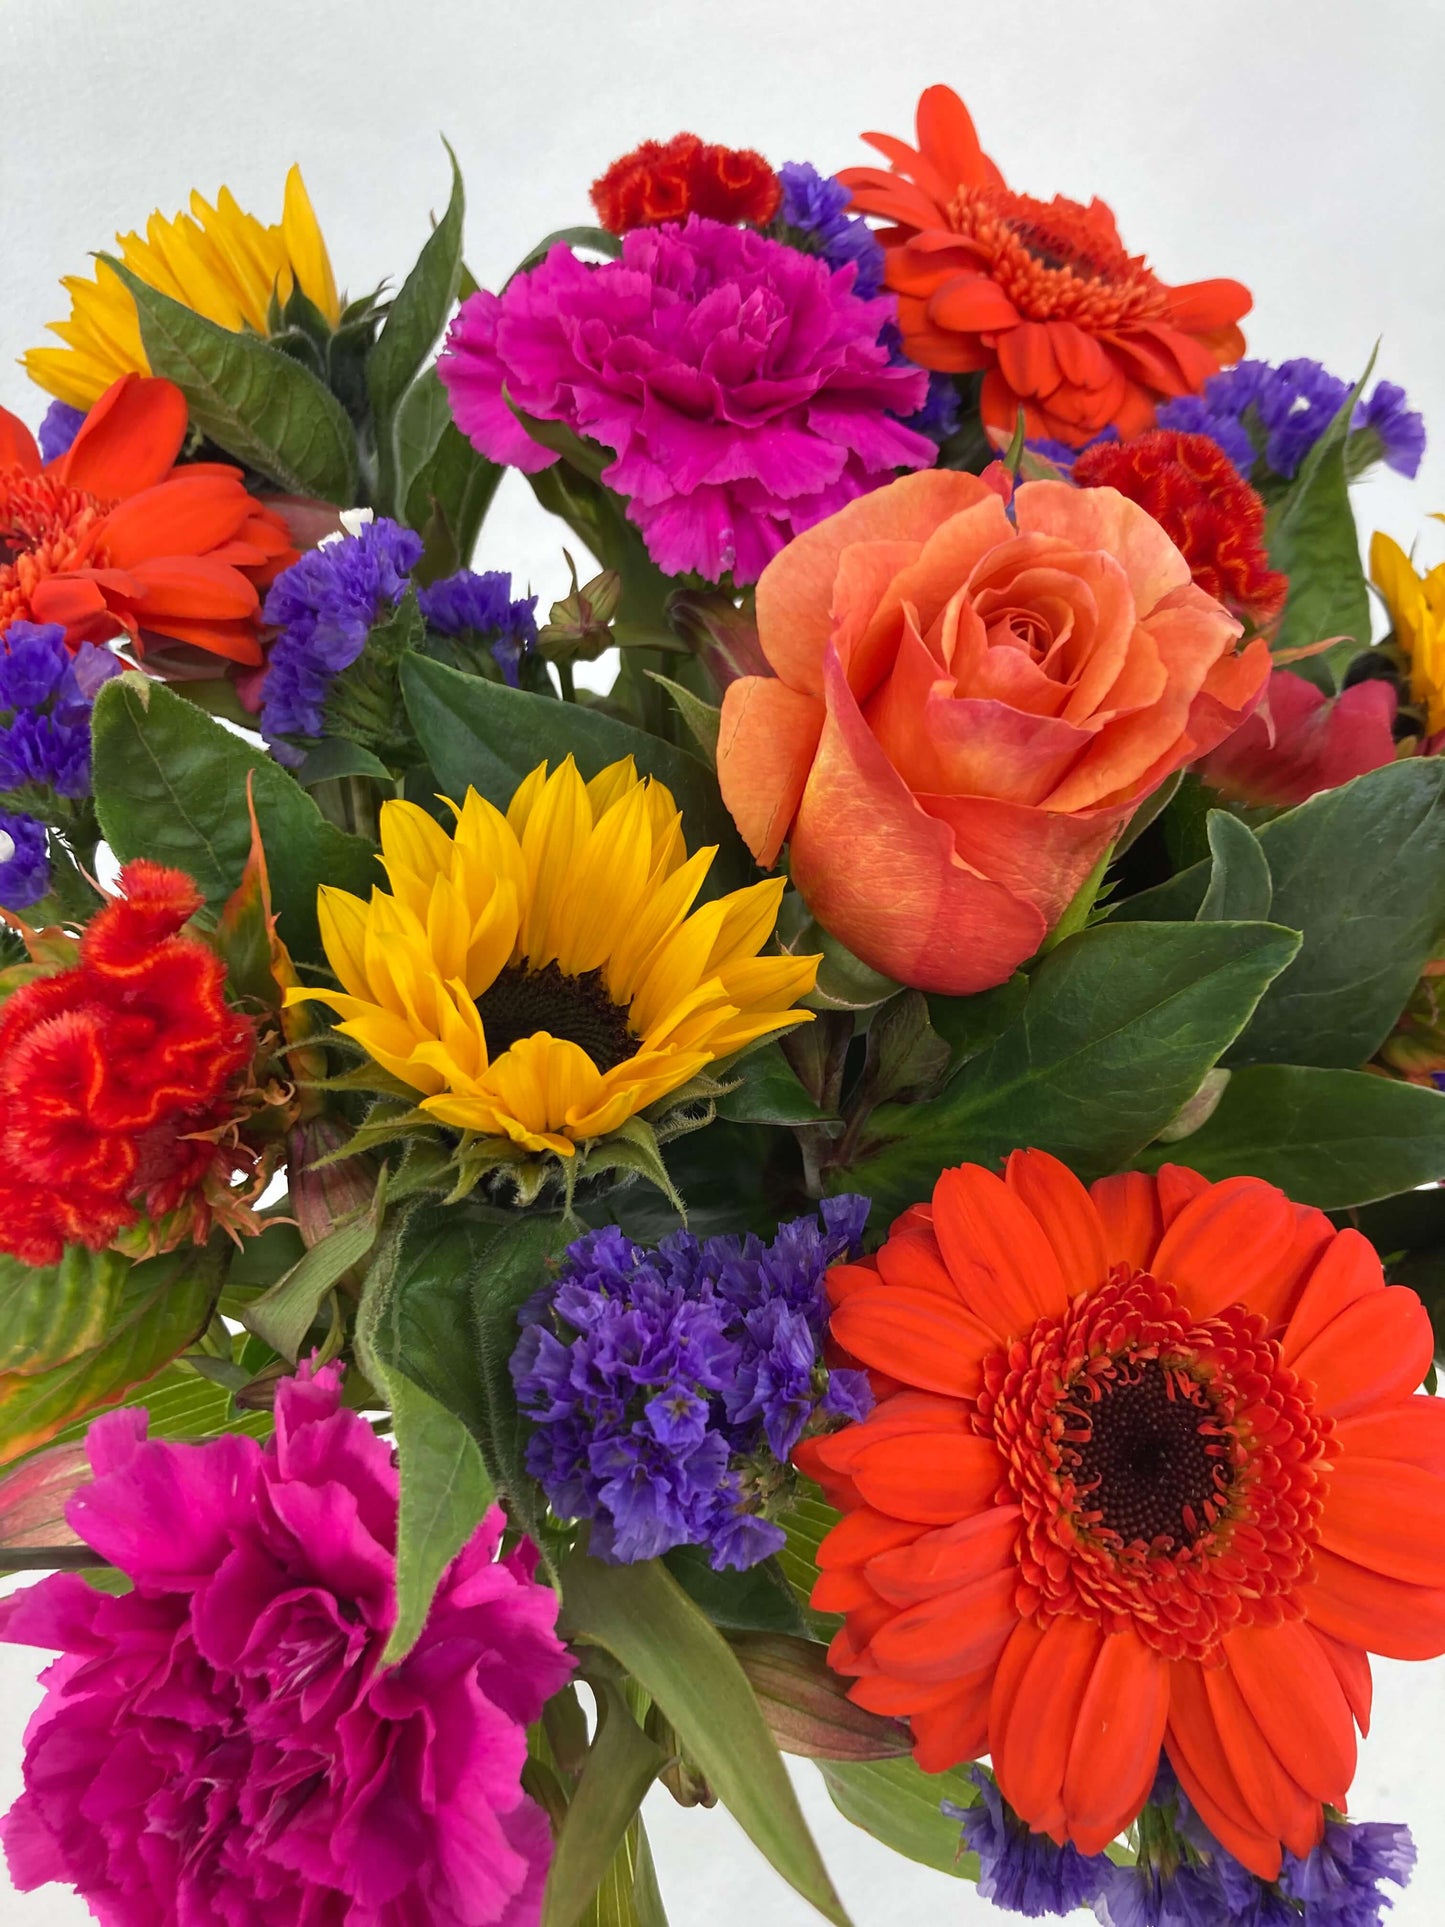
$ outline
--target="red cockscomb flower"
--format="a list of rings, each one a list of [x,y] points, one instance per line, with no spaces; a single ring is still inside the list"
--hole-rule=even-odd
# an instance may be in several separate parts
[[[986,425],[1010,436],[1022,405],[1029,434],[1080,445],[1111,423],[1130,435],[1151,424],[1157,399],[1197,392],[1220,366],[1238,359],[1245,345],[1236,324],[1252,305],[1248,290],[1230,279],[1170,288],[1124,249],[1110,209],[1097,198],[1086,206],[1059,196],[1047,202],[1009,191],[996,165],[982,152],[969,112],[952,89],[934,85],[921,95],[917,113],[918,150],[882,133],[864,135],[891,163],[891,171],[870,167],[843,170],[838,177],[854,190],[853,207],[897,223],[879,234],[887,252],[887,285],[898,293],[904,352],[926,368],[952,372],[983,371],[982,410]]]
[[[191,1234],[203,1238],[214,1214],[210,1186],[222,1186],[251,1159],[222,1142],[256,1041],[251,1023],[225,1003],[225,966],[213,950],[180,930],[203,900],[188,876],[140,859],[121,870],[122,896],[101,908],[84,932],[76,966],[24,984],[0,1008],[0,1248],[35,1266],[56,1262],[68,1243],[100,1249],[145,1214],[154,1220],[187,1207]]]
[[[988,1752],[1002,1793],[1033,1828],[1096,1854],[1142,1810],[1164,1748],[1190,1799],[1216,1838],[1263,1879],[1279,1873],[1282,1843],[1303,1856],[1322,1838],[1324,1803],[1343,1807],[1370,1704],[1369,1651],[1416,1659],[1445,1652],[1445,1403],[1414,1395],[1431,1362],[1431,1324],[1413,1291],[1387,1285],[1369,1242],[1253,1178],[1213,1183],[1177,1166],[1083,1185],[1052,1156],[1016,1151],[1002,1179],[973,1164],[942,1173],[930,1203],[901,1216],[876,1258],[829,1273],[833,1339],[872,1370],[879,1402],[868,1420],[798,1447],[796,1459],[847,1515],[822,1544],[814,1605],[847,1614],[829,1655],[862,1706],[911,1719],[919,1764],[935,1771]]]
[[[781,199],[781,185],[775,172],[759,153],[702,142],[695,134],[680,133],[667,143],[648,141],[614,162],[592,186],[591,196],[603,227],[619,235],[636,228],[681,221],[694,214],[729,224],[744,223],[763,226],[774,217]]]
[[[244,664],[260,664],[258,591],[297,558],[283,522],[246,491],[239,470],[215,463],[174,466],[187,432],[186,401],[171,382],[129,374],[112,385],[94,404],[69,451],[44,467],[33,435],[16,417],[0,410],[0,634],[15,619],[64,625],[70,647],[127,633],[143,649],[146,636],[165,637]]]
[[[1288,590],[1288,577],[1270,569],[1264,542],[1264,502],[1217,444],[1205,435],[1155,428],[1130,441],[1100,442],[1082,452],[1072,466],[1073,481],[1081,487],[1110,486],[1141,506],[1164,529],[1189,564],[1194,582],[1252,628],[1264,629],[1281,613]]]

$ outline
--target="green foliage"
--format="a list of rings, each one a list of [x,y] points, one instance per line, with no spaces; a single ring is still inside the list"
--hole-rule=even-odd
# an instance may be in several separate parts
[[[959,1823],[941,1813],[941,1801],[968,1807],[978,1798],[977,1790],[962,1768],[940,1774],[924,1773],[909,1756],[868,1761],[818,1761],[818,1766],[832,1799],[845,1817],[897,1853],[960,1879],[977,1880],[979,1872],[978,1856],[963,1851]]]
[[[1272,1064],[1236,1070],[1208,1122],[1181,1143],[1152,1148],[1135,1159],[1143,1168],[1156,1169],[1161,1162],[1182,1162],[1214,1180],[1247,1173],[1277,1184],[1296,1202],[1337,1210],[1393,1196],[1409,1187],[1435,1180],[1445,1168],[1445,1094],[1365,1072]]]
[[[1279,1063],[1353,1069],[1369,1059],[1388,1035],[1445,928],[1445,759],[1411,758],[1368,773],[1335,790],[1326,791],[1261,826],[1256,837],[1273,882],[1270,920],[1303,933],[1299,956],[1268,990],[1250,1024],[1227,1059],[1230,1064]],[[1211,868],[1201,863],[1118,907],[1115,921],[1189,916],[1199,911],[1211,886]]]
[[[384,879],[370,844],[329,824],[307,793],[262,748],[248,744],[165,686],[128,673],[104,685],[93,711],[93,776],[99,820],[105,837],[120,861],[144,855],[187,872],[213,907],[223,905],[240,882],[252,842],[245,794],[250,775],[259,827],[268,858],[279,935],[296,958],[322,961],[316,906],[317,885],[329,883],[365,896]]]
[[[541,1927],[574,1927],[606,1877],[616,1854],[620,1851],[645,1794],[664,1763],[663,1753],[637,1724],[620,1687],[604,1681],[596,1687],[599,1715],[597,1730],[559,1832],[548,1876]]]
[[[929,1194],[939,1170],[962,1159],[995,1165],[1017,1146],[1047,1149],[1071,1165],[1086,1181],[1126,1163],[1173,1117],[1247,1021],[1266,987],[1296,953],[1298,937],[1270,923],[1108,924],[1077,934],[1043,959],[1033,976],[1022,1012],[994,1043],[965,1063],[937,1098],[913,1105],[879,1107],[870,1123],[878,1147],[831,1175],[833,1189],[864,1189],[874,1198],[880,1223]]]
[[[806,1630],[800,1608],[777,1561],[769,1559],[745,1570],[713,1570],[705,1548],[684,1544],[664,1555],[663,1564],[714,1625],[725,1632],[795,1634]]]
[[[192,424],[222,448],[287,491],[319,497],[344,508],[357,502],[358,460],[355,432],[340,402],[308,366],[253,334],[226,330],[144,283],[121,260],[101,255],[135,299],[142,341],[153,374],[171,379],[185,396]]]
[[[521,781],[543,760],[555,768],[570,753],[587,780],[609,764],[631,755],[641,775],[650,775],[667,786],[681,810],[689,849],[715,844],[720,850],[708,878],[714,890],[729,888],[752,873],[750,862],[719,796],[715,778],[705,764],[670,744],[584,705],[570,704],[461,673],[427,658],[413,657],[402,665],[402,689],[417,737],[444,792],[460,801],[469,785],[504,810]]]
[[[301,1259],[261,1295],[249,1301],[241,1313],[242,1321],[280,1355],[297,1361],[305,1340],[329,1292],[365,1258],[375,1244],[385,1197],[385,1173],[369,1209],[333,1230],[330,1235],[306,1251]]]
[[[1272,915],[1273,885],[1268,859],[1252,830],[1227,811],[1212,810],[1207,817],[1207,833],[1211,856],[1210,880],[1195,919],[1201,922],[1266,920]]]
[[[819,1574],[817,1559],[818,1549],[841,1515],[827,1503],[819,1489],[806,1479],[798,1479],[798,1493],[788,1512],[780,1519],[787,1541],[776,1556],[778,1567],[790,1588],[808,1627],[816,1638],[828,1640],[842,1622],[837,1615],[821,1613],[811,1608],[810,1599]]]
[[[725,1073],[725,1081],[737,1080],[737,1087],[717,1100],[718,1115],[736,1122],[783,1126],[804,1125],[827,1120],[828,1114],[816,1105],[795,1074],[776,1041],[749,1055]]]
[[[609,1652],[654,1700],[675,1729],[685,1749],[724,1804],[777,1871],[828,1920],[847,1927],[847,1918],[804,1820],[788,1775],[740,1664],[716,1630],[657,1561],[610,1567],[578,1550],[567,1557],[562,1569],[563,1615],[569,1635]]]
[[[437,1586],[445,1570],[472,1535],[493,1499],[494,1489],[475,1439],[459,1419],[397,1369],[382,1367],[373,1359],[371,1364],[390,1403],[400,1472],[400,1501],[397,1535],[397,1618],[382,1658],[389,1665],[405,1656],[420,1636]]]
[[[70,1246],[57,1266],[33,1267],[0,1253],[0,1374],[36,1375],[100,1345],[124,1290],[130,1261],[112,1251],[94,1253],[81,1246]]]

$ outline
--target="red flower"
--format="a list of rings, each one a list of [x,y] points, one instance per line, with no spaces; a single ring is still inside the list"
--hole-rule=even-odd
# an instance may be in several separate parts
[[[972,120],[956,93],[935,85],[924,91],[917,109],[917,150],[884,133],[864,137],[890,161],[890,172],[874,166],[844,170],[838,177],[854,191],[853,208],[893,222],[878,235],[887,251],[887,285],[898,293],[904,352],[923,367],[948,372],[984,371],[980,406],[986,424],[1009,438],[1022,405],[1029,434],[1081,445],[1111,422],[1127,435],[1151,424],[1157,398],[1198,392],[1221,365],[1239,359],[1245,344],[1236,324],[1252,303],[1248,290],[1231,279],[1168,287],[1123,247],[1110,209],[1096,198],[1088,206],[1057,196],[1047,202],[1009,191],[996,165],[982,152]]]
[[[1356,684],[1332,699],[1302,677],[1283,669],[1273,671],[1259,710],[1197,766],[1200,777],[1227,798],[1250,804],[1290,806],[1393,761],[1396,753],[1393,731],[1398,699],[1393,683],[1377,678]]]
[[[904,1213],[875,1257],[829,1271],[832,1340],[870,1369],[879,1401],[867,1420],[798,1446],[795,1459],[846,1515],[822,1543],[813,1606],[847,1616],[829,1655],[862,1707],[911,1720],[918,1763],[934,1772],[987,1752],[1004,1797],[1033,1829],[1097,1854],[1140,1813],[1165,1750],[1192,1804],[1219,1841],[1264,1880],[1279,1875],[1282,1845],[1303,1857],[1322,1839],[1325,1805],[1344,1806],[1370,1704],[1370,1653],[1417,1659],[1445,1652],[1445,1406],[1416,1392],[1431,1362],[1431,1323],[1413,1291],[1386,1283],[1369,1242],[1253,1177],[1215,1183],[1179,1166],[1104,1178],[1088,1191],[1057,1159],[1027,1150],[1011,1155],[1002,1178],[968,1163],[940,1174],[930,1204]]]
[[[757,152],[704,143],[696,135],[681,132],[665,144],[650,140],[613,163],[591,188],[592,199],[604,228],[619,235],[635,228],[682,221],[693,214],[730,224],[766,225],[777,211],[782,190],[775,172]]]
[[[70,647],[127,633],[139,645],[145,636],[164,637],[244,664],[260,664],[258,591],[297,558],[283,522],[246,491],[239,469],[205,462],[175,467],[188,427],[182,392],[168,381],[129,374],[112,385],[97,401],[68,452],[43,468],[34,438],[17,418],[0,408],[0,631],[16,618],[64,625]]]
[[[19,987],[0,1008],[0,1248],[35,1266],[57,1262],[68,1243],[100,1249],[144,1214],[154,1220],[187,1207],[192,1235],[204,1237],[214,1209],[206,1188],[249,1166],[249,1155],[222,1145],[241,1075],[250,1062],[256,1042],[251,1024],[224,1001],[224,963],[206,944],[179,932],[203,900],[188,876],[140,859],[122,869],[123,895],[97,913],[82,937],[77,966]]]
[[[1110,486],[1140,505],[1159,523],[1189,563],[1194,582],[1250,626],[1263,629],[1281,613],[1288,588],[1288,577],[1269,568],[1264,542],[1265,509],[1259,494],[1242,478],[1226,454],[1207,436],[1156,428],[1126,442],[1100,442],[1082,452],[1073,464],[1073,481],[1083,487]]]

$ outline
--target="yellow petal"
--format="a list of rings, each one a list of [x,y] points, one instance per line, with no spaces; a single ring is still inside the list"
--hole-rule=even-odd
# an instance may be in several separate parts
[[[339,322],[341,310],[329,255],[299,168],[293,164],[286,177],[282,224],[286,250],[296,279],[304,294],[335,328]]]
[[[357,997],[369,997],[371,989],[366,967],[365,948],[369,917],[368,906],[351,894],[331,886],[321,886],[318,895],[317,913],[323,948],[333,971],[345,988]]]

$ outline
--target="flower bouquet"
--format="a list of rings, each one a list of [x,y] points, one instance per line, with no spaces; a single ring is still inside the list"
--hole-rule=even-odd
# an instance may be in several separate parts
[[[722,1802],[799,1898],[788,1915],[847,1922],[781,1755],[813,1761],[841,1813],[887,1845],[1032,1918],[1369,1927],[1414,1859],[1402,1823],[1343,1817],[1371,1699],[1370,1659],[1445,1653],[1445,1406],[1434,1401],[1432,1314],[1444,1305],[1445,582],[1377,535],[1368,562],[1389,632],[1375,626],[1349,489],[1376,462],[1414,474],[1424,433],[1397,386],[1243,358],[1248,291],[1229,279],[1168,287],[1123,245],[1107,207],[1013,191],[949,89],[919,101],[916,143],[870,134],[885,164],[828,174],[679,136],[620,158],[592,186],[599,225],[562,228],[488,291],[465,268],[462,179],[395,287],[344,299],[298,172],[271,227],[221,193],[104,250],[28,371],[53,400],[38,429],[0,414],[0,1570],[47,1573],[0,1601],[0,1639],[56,1652],[1,1838],[16,1887],[62,1882],[123,1927],[656,1927],[666,1917],[639,1809],[656,1780],[683,1806]],[[563,523],[551,606],[468,563],[506,467]]]

